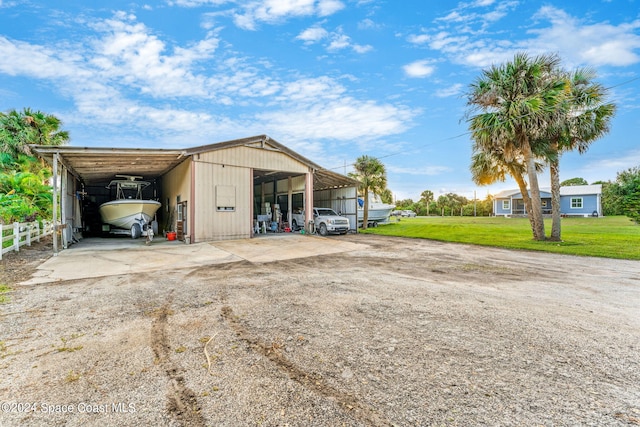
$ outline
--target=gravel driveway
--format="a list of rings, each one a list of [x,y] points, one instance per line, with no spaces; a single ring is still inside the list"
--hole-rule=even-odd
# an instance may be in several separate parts
[[[328,238],[334,241],[360,244],[348,252],[269,262],[236,261],[184,268],[68,280],[36,285],[20,285],[47,254],[36,249],[23,251],[27,260],[3,259],[1,280],[14,286],[7,303],[0,305],[0,426],[121,426],[125,425],[192,426],[432,426],[518,425],[535,426],[640,426],[640,262],[565,256],[358,234]]]

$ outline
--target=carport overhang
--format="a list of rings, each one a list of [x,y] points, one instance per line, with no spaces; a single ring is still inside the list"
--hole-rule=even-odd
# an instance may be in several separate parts
[[[57,161],[61,164],[84,185],[100,185],[108,183],[116,174],[131,175],[140,175],[147,179],[154,179],[160,177],[180,163],[185,160],[186,150],[180,150],[129,148],[104,148],[61,146],[45,146],[35,145],[31,147],[32,151],[52,165]]]

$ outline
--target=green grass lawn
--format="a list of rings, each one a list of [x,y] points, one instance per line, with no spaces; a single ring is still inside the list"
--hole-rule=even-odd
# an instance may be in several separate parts
[[[593,218],[562,218],[562,242],[538,242],[533,240],[529,220],[525,218],[479,217],[434,217],[402,218],[398,223],[392,216],[391,223],[368,229],[360,232],[384,235],[427,239],[517,249],[533,250],[567,254],[636,260],[640,260],[640,226],[635,224],[626,217],[620,216]],[[548,236],[551,230],[551,220],[545,220],[545,230]]]

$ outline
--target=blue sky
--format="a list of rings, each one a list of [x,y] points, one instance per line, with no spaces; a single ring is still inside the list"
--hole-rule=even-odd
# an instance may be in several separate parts
[[[511,181],[486,187],[475,187],[469,173],[471,143],[464,117],[467,110],[465,93],[484,68],[510,60],[516,52],[559,53],[565,68],[592,67],[618,107],[609,135],[594,143],[586,155],[566,154],[561,161],[561,180],[581,176],[589,181],[614,179],[618,171],[640,165],[640,5],[636,0],[544,1],[312,0],[162,0],[158,1],[0,0],[0,111],[30,107],[61,117],[74,146],[181,148],[265,134],[325,167],[343,173],[363,153],[380,158],[387,168],[389,187],[398,199],[417,198],[426,188],[438,195],[449,192],[481,198],[516,185]],[[548,186],[548,171],[541,176],[541,185]]]

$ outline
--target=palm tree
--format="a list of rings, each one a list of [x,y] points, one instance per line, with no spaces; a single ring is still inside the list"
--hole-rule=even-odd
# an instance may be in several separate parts
[[[33,111],[29,108],[25,108],[22,113],[23,121],[32,129],[32,144],[45,145],[54,145],[56,146],[66,144],[69,140],[69,133],[66,131],[61,131],[60,128],[62,124],[61,120],[54,116],[40,111]]]
[[[524,53],[518,53],[511,62],[485,70],[480,78],[471,85],[468,102],[474,109],[482,111],[478,120],[476,115],[470,119],[478,131],[479,125],[485,126],[487,136],[480,143],[484,152],[499,152],[498,158],[512,162],[521,156],[530,187],[530,193],[523,192],[523,199],[529,196],[531,208],[528,212],[535,240],[545,240],[545,234],[536,163],[536,153],[541,151],[541,147],[533,145],[546,143],[538,138],[548,126],[560,100],[565,85],[558,77],[559,56],[553,55],[544,55],[532,58]]]
[[[69,132],[60,130],[62,123],[55,116],[25,108],[21,113],[13,109],[6,113],[0,113],[0,170],[16,170],[29,171],[38,175],[42,169],[48,169],[43,160],[38,162],[31,151],[29,144],[46,145],[62,145],[69,142]]]
[[[592,69],[580,69],[572,73],[565,73],[565,98],[554,122],[549,131],[546,157],[549,161],[552,199],[552,229],[550,239],[556,241],[561,241],[560,179],[559,166],[561,155],[565,152],[577,149],[580,154],[586,152],[592,142],[604,135],[609,129],[609,122],[615,112],[615,104],[605,102],[606,90],[599,84],[593,81],[597,74]]]
[[[512,176],[516,182],[522,196],[526,211],[531,213],[531,199],[528,194],[527,183],[524,177],[526,173],[526,168],[522,160],[522,156],[510,159],[504,157],[500,151],[484,151],[480,144],[474,143],[472,159],[470,168],[473,181],[479,185],[489,185],[498,182],[504,182],[508,174]],[[544,168],[542,163],[536,161],[536,168],[539,173]],[[530,216],[529,217],[533,233],[534,227]],[[481,140],[481,137],[474,137],[476,141]]]
[[[364,155],[357,158],[354,164],[355,172],[349,173],[349,176],[359,181],[359,192],[363,195],[364,201],[363,223],[362,228],[366,230],[368,221],[369,195],[370,192],[377,195],[382,193],[386,189],[387,185],[386,171],[385,167],[377,158]]]
[[[427,209],[427,216],[429,216],[429,206],[430,202],[434,199],[434,195],[432,191],[430,190],[424,190],[421,194],[421,201],[424,201],[425,204]]]
[[[60,130],[62,123],[57,117],[38,111],[33,111],[29,108],[24,108],[22,112],[19,112],[14,109],[6,113],[0,113],[0,151],[9,154],[16,159],[20,154],[32,156],[29,144],[46,145],[62,145],[69,142],[69,132]]]

